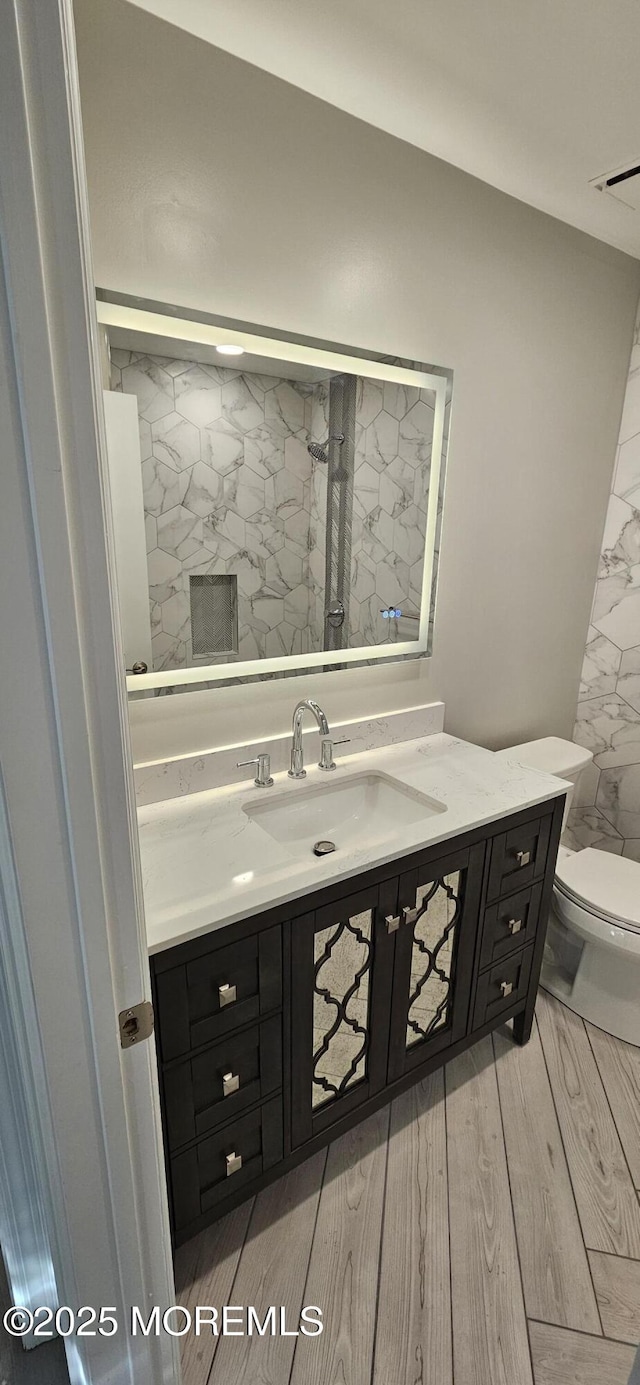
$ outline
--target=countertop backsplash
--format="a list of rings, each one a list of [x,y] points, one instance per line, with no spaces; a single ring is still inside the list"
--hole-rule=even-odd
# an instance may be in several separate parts
[[[281,735],[215,749],[207,753],[135,767],[136,800],[139,807],[160,801],[240,782],[253,776],[251,767],[241,770],[236,767],[239,760],[247,760],[263,752],[271,754],[271,770],[273,774],[288,769],[292,734],[287,732]],[[433,702],[422,706],[390,713],[384,716],[330,723],[334,743],[348,737],[347,743],[341,746],[335,745],[335,758],[402,742],[441,732],[444,725],[444,702]],[[320,742],[317,728],[310,714],[303,733],[305,760],[310,766],[319,760]]]

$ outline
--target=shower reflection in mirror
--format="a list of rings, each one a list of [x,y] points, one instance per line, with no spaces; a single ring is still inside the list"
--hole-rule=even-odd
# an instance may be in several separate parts
[[[146,663],[147,674],[129,677],[129,685],[164,691],[247,676],[281,676],[288,671],[428,653],[430,648],[451,393],[451,373],[403,360],[350,354],[347,348],[288,340],[203,315],[189,321],[175,309],[140,307],[139,300],[110,302],[103,296],[97,304],[110,357],[105,406],[116,567],[127,668]]]

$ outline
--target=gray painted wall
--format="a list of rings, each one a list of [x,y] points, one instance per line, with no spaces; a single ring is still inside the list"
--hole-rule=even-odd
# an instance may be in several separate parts
[[[281,682],[135,703],[134,725],[158,714],[157,702],[192,703],[171,713],[193,725],[194,746],[228,742],[250,722],[253,736],[285,728],[296,692],[315,692],[332,716],[383,711],[437,697],[446,699],[448,729],[494,747],[548,732],[570,736],[628,366],[640,276],[639,263],[499,192],[468,175],[119,0],[75,0],[97,282],[106,287],[455,368],[455,381],[434,657],[386,669],[354,670]],[[172,752],[165,706],[159,754]]]

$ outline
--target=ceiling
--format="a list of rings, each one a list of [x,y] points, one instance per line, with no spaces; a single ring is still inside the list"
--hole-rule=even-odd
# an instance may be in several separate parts
[[[590,180],[626,164],[640,163],[640,5],[637,0],[336,0],[218,0],[132,0],[142,8],[459,167],[527,203],[640,258],[640,213],[590,186]]]

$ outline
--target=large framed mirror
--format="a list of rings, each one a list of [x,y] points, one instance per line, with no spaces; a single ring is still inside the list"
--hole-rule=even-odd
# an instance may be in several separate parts
[[[160,692],[429,654],[432,642],[440,526],[452,388],[450,370],[364,352],[159,304],[99,292],[97,313],[105,335],[110,374],[105,410],[117,578],[130,692]]]

